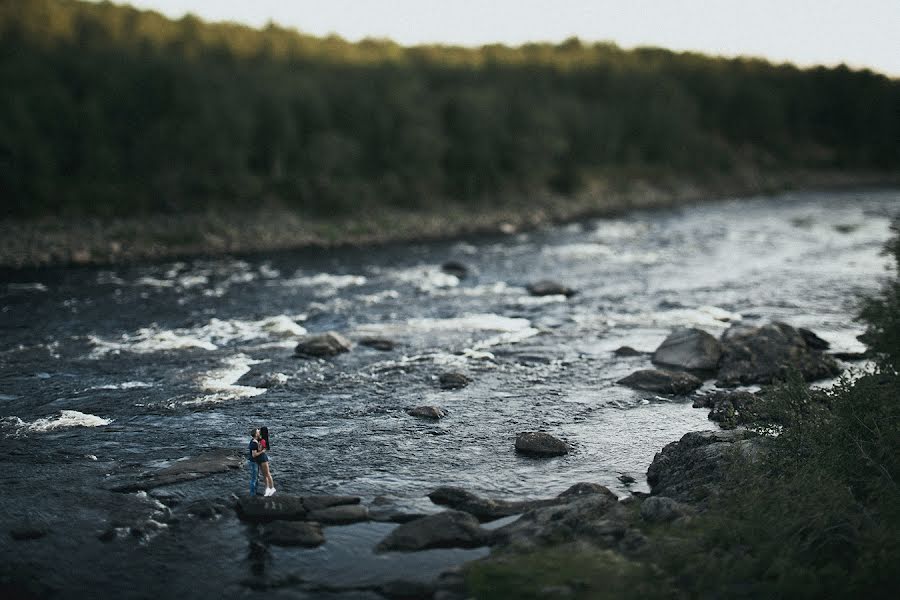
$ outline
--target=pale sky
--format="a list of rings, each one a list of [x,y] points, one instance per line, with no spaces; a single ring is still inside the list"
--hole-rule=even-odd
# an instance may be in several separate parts
[[[834,65],[843,62],[853,67],[865,67],[900,78],[900,0],[430,0],[158,0],[130,0],[133,6],[154,9],[176,19],[189,12],[211,21],[235,21],[259,27],[270,21],[318,36],[334,33],[353,41],[368,37],[387,37],[402,44],[439,43],[473,46],[496,42],[515,45],[531,41],[561,41],[574,35],[586,41],[612,41],[625,48],[647,45],[726,56],[747,55],[763,57],[777,62],[788,61],[804,66],[817,64]]]

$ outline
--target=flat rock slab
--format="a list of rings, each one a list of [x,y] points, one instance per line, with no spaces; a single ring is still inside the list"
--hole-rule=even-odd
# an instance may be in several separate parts
[[[662,343],[653,354],[652,360],[654,364],[677,369],[711,371],[717,368],[722,355],[722,345],[717,339],[705,331],[694,328],[681,328],[672,332]]]
[[[375,552],[402,551],[417,551],[435,548],[473,548],[486,545],[492,533],[482,528],[475,517],[465,512],[449,510],[400,525],[375,547]]]
[[[644,369],[636,372],[618,381],[619,384],[639,390],[671,395],[683,395],[691,393],[702,386],[702,381],[690,373],[653,369]]]
[[[539,457],[546,457],[564,455],[568,453],[569,447],[567,443],[549,434],[542,432],[522,432],[517,434],[515,444],[515,448],[517,452],[525,455]]]
[[[367,508],[359,504],[348,504],[319,509],[308,513],[307,518],[310,520],[326,524],[338,525],[355,523],[369,520],[369,512]]]
[[[243,520],[254,522],[266,522],[279,520],[290,521],[304,520],[309,512],[305,506],[302,497],[281,494],[269,497],[249,496],[240,498],[236,506],[239,517]]]
[[[316,547],[326,542],[321,527],[318,523],[283,521],[273,521],[264,527],[262,537],[265,542],[280,546]]]
[[[421,406],[406,410],[408,415],[416,417],[433,420],[438,420],[443,418],[448,414],[445,410],[441,408],[433,406]]]
[[[134,492],[198,479],[240,468],[246,460],[233,449],[219,449],[208,451],[188,459],[178,461],[170,466],[160,470],[141,474],[136,478],[130,479],[113,485],[109,489],[120,492]]]
[[[339,333],[333,331],[329,331],[321,334],[309,335],[301,339],[295,349],[295,355],[301,357],[331,357],[351,350],[352,346],[351,342]]]

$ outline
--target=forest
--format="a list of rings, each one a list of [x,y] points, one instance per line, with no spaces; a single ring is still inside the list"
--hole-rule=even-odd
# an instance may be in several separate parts
[[[565,42],[471,48],[440,46],[402,47],[386,39],[349,42],[337,37],[317,38],[272,24],[261,30],[230,23],[206,23],[191,15],[178,20],[125,6],[69,0],[0,0],[0,188],[5,218],[81,215],[112,216],[255,208],[264,200],[319,217],[351,213],[363,206],[435,211],[448,204],[478,208],[548,194],[572,197],[597,175],[638,169],[684,173],[696,178],[743,168],[896,171],[900,168],[900,81],[864,69],[780,66],[757,59],[728,59],[649,48],[625,50],[610,43]]]

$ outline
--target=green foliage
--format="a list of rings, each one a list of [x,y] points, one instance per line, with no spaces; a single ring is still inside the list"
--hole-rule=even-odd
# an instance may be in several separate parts
[[[368,206],[425,207],[439,202],[480,203],[547,191],[575,195],[593,173],[642,168],[684,171],[697,175],[745,166],[897,169],[900,164],[900,82],[866,71],[843,68],[803,70],[756,61],[726,60],[649,48],[626,52],[610,44],[585,44],[575,38],[561,44],[491,45],[478,49],[438,46],[404,48],[384,39],[350,43],[336,37],[317,38],[271,25],[260,31],[236,24],[207,24],[190,15],[177,21],[129,7],[69,0],[0,0],[0,188],[5,216],[35,216],[51,214],[174,212],[233,206],[254,207],[262,196],[320,215],[361,211]]]
[[[670,585],[657,581],[656,573],[645,564],[630,561],[611,551],[575,546],[558,546],[521,555],[515,554],[469,565],[466,572],[466,581],[474,597],[485,600],[534,600],[557,597],[589,600],[633,598],[660,599],[677,597]]]

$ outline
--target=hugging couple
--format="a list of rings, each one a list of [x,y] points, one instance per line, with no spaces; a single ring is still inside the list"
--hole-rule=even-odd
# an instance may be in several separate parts
[[[251,428],[250,433],[252,438],[249,444],[249,453],[248,458],[250,470],[250,481],[249,490],[251,496],[256,496],[257,492],[257,482],[261,470],[266,483],[266,488],[264,496],[271,496],[276,492],[273,479],[271,475],[269,463],[269,458],[267,454],[268,446],[267,441],[261,434],[259,428]]]

